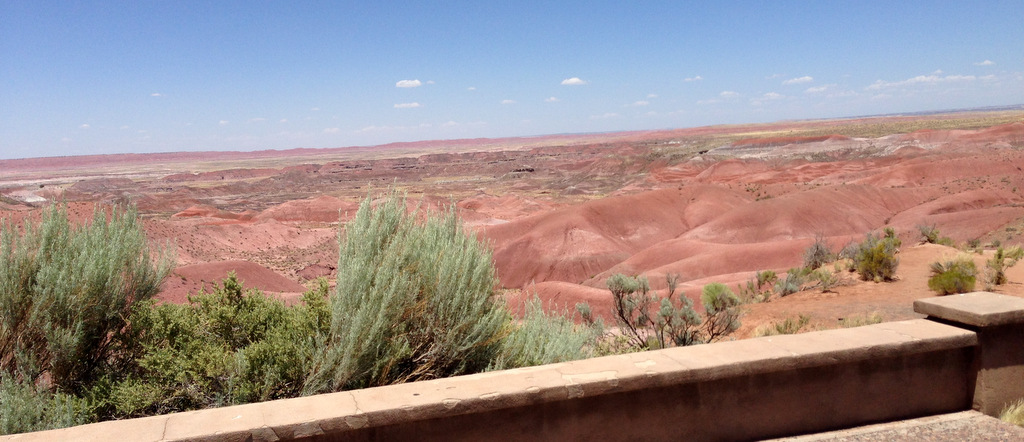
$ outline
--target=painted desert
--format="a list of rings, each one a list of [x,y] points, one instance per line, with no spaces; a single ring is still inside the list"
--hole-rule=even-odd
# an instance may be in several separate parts
[[[646,275],[655,293],[666,293],[666,276],[678,275],[678,289],[699,302],[700,286],[717,281],[740,290],[762,270],[784,273],[803,264],[805,249],[822,240],[834,251],[889,227],[902,239],[895,282],[863,281],[837,268],[837,281],[828,288],[807,283],[798,293],[747,304],[737,338],[751,336],[758,327],[804,315],[809,329],[834,328],[854,318],[904,319],[913,317],[912,300],[936,295],[927,285],[931,264],[967,252],[981,269],[998,245],[1019,245],[1024,228],[1024,111],[1017,109],[703,127],[686,129],[494,139],[444,140],[346,148],[110,155],[0,160],[0,217],[16,222],[37,215],[51,201],[65,201],[73,218],[89,219],[97,205],[132,202],[139,208],[151,244],[172,244],[178,267],[163,285],[160,300],[179,303],[234,271],[245,284],[293,301],[317,278],[333,279],[338,263],[337,235],[362,200],[392,188],[405,192],[420,210],[435,210],[453,203],[466,226],[492,247],[502,295],[513,308],[536,295],[547,309],[571,311],[577,302],[589,302],[597,316],[610,318],[612,298],[604,283],[612,274]],[[1008,283],[993,287],[992,291],[1024,297],[1023,264],[1007,270]],[[933,244],[922,239],[922,227],[937,230],[945,240]]]

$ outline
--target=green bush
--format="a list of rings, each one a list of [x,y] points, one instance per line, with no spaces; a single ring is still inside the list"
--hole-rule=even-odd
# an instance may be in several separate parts
[[[24,380],[16,380],[4,373],[0,373],[0,434],[9,434],[60,428],[88,423],[92,418],[88,403],[71,395],[57,393],[37,387]]]
[[[368,197],[339,236],[340,248],[336,295],[331,298],[332,318],[328,343],[303,391],[309,393],[366,387],[478,372],[489,366],[499,349],[501,341],[510,331],[510,315],[496,299],[494,291],[497,281],[490,250],[464,229],[452,207],[439,216],[427,214],[424,221],[417,222],[418,214],[406,211],[406,198],[394,191],[374,208]]]
[[[899,260],[896,255],[901,243],[891,228],[887,228],[883,237],[879,238],[872,234],[868,234],[863,242],[858,245],[853,259],[855,268],[860,275],[861,279],[878,282],[890,281],[894,279]]]
[[[741,313],[739,309],[740,300],[728,287],[720,283],[711,283],[703,286],[701,299],[705,310],[705,319],[703,329],[703,342],[715,342],[730,334],[739,328],[740,324],[739,318]]]
[[[592,357],[597,338],[603,333],[602,327],[588,327],[576,325],[567,313],[557,314],[545,312],[539,299],[535,297],[525,305],[525,313],[521,323],[514,327],[510,334],[502,340],[500,347],[488,370],[498,370],[539,365],[583,359]]]
[[[1024,250],[1019,246],[1013,246],[1008,249],[1002,247],[998,247],[992,258],[986,261],[987,279],[987,283],[991,285],[1001,285],[1006,283],[1007,279],[1005,275],[1005,270],[1016,265],[1019,260],[1024,256]]]
[[[631,277],[615,273],[605,282],[613,296],[614,313],[621,333],[620,338],[625,341],[625,351],[664,348],[671,345],[684,346],[713,342],[721,339],[738,329],[741,301],[726,285],[718,283],[707,284],[703,289],[702,298],[705,314],[703,318],[693,307],[693,302],[683,294],[675,295],[674,275],[668,275],[669,293],[665,298],[659,298],[651,293],[646,277]],[[589,314],[589,305],[577,306],[587,323],[593,321]]]
[[[803,290],[803,285],[806,281],[810,273],[806,268],[792,268],[787,271],[785,278],[778,281],[775,285],[775,290],[781,298],[798,292]]]
[[[918,225],[918,229],[920,233],[922,242],[927,243],[943,245],[953,247],[954,243],[951,238],[942,236],[937,228],[933,225]]]
[[[928,281],[928,287],[939,295],[945,295],[961,293],[966,293],[974,290],[976,281],[977,268],[973,260],[968,256],[960,256],[950,261],[932,263],[930,267],[931,276]]]
[[[312,363],[328,332],[327,283],[321,279],[317,288],[304,293],[303,303],[288,307],[280,300],[253,289],[247,290],[232,272],[210,294],[203,291],[189,297],[189,305],[161,304],[138,309],[131,320],[143,330],[139,337],[143,351],[138,360],[138,367],[131,377],[115,382],[110,388],[106,414],[113,417],[132,417],[298,396],[312,368]]]
[[[91,223],[72,227],[63,204],[44,209],[40,222],[26,222],[22,229],[6,222],[0,225],[0,375],[4,376],[3,391],[7,402],[25,400],[25,411],[44,410],[44,414],[32,419],[10,417],[20,422],[36,422],[23,428],[40,429],[71,422],[78,423],[82,413],[61,411],[55,404],[73,404],[76,410],[81,406],[72,396],[84,397],[108,379],[123,376],[136,355],[136,325],[126,320],[140,303],[144,303],[156,293],[163,278],[174,265],[170,253],[159,253],[154,260],[134,208],[112,207],[109,214],[97,209]],[[40,397],[27,400],[33,389]]]

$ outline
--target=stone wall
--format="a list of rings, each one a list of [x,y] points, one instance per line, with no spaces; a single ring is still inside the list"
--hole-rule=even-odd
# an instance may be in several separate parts
[[[1024,354],[1021,345],[1024,299],[982,293],[919,300],[914,307],[929,318],[861,327],[667,349],[368,389],[129,420],[106,422],[46,432],[7,436],[6,440],[239,440],[559,440],[743,440],[803,434],[974,408],[990,413],[1024,394]]]

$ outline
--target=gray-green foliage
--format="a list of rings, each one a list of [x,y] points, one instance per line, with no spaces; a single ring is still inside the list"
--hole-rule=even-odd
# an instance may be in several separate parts
[[[26,380],[16,380],[4,373],[0,373],[0,434],[9,434],[66,427],[88,423],[92,416],[87,402],[72,395],[57,393],[36,386]]]
[[[142,351],[138,358],[138,367],[131,377],[112,383],[104,407],[110,416],[129,417],[259,401],[298,396],[305,381],[311,371],[314,355],[321,347],[329,326],[326,281],[320,280],[316,288],[305,293],[301,304],[288,307],[280,300],[253,289],[245,290],[233,272],[209,293],[203,291],[190,297],[187,305],[166,304],[149,306],[137,310],[131,321],[143,330],[138,336]]]
[[[971,292],[975,287],[977,270],[976,265],[970,256],[962,255],[953,259],[942,262],[935,262],[930,265],[930,271],[931,275],[928,281],[928,287],[939,295],[945,295]]]
[[[894,229],[886,228],[884,232],[884,236],[880,237],[870,234],[856,247],[853,258],[855,267],[862,280],[880,282],[893,280],[900,260],[896,255],[901,244],[900,239],[895,234]]]
[[[693,302],[682,293],[675,299],[675,275],[668,275],[669,294],[662,299],[652,294],[646,277],[631,277],[615,273],[605,282],[613,296],[614,313],[621,333],[630,348],[641,350],[663,348],[671,345],[682,346],[713,342],[733,332],[739,327],[740,299],[723,284],[714,283],[705,285],[701,300],[706,313],[703,318],[693,307]],[[585,315],[584,320],[593,321]]]
[[[0,370],[21,379],[36,381],[44,375],[53,386],[66,392],[82,392],[106,371],[117,368],[124,353],[120,351],[129,328],[126,321],[136,303],[149,299],[158,291],[159,285],[174,263],[165,253],[155,264],[134,208],[112,208],[109,215],[98,209],[91,223],[80,226],[71,226],[64,206],[55,205],[45,210],[39,223],[26,222],[23,231],[5,222],[0,240]]]
[[[340,247],[336,295],[331,299],[332,319],[327,346],[304,390],[308,393],[365,387],[470,373],[485,369],[498,351],[501,339],[509,332],[509,315],[495,299],[496,276],[489,249],[465,231],[452,207],[438,216],[427,216],[420,223],[416,212],[407,213],[405,196],[393,192],[375,207],[366,199],[339,237]]]
[[[569,314],[546,313],[537,297],[526,304],[523,319],[502,341],[501,345],[489,369],[497,370],[538,365],[584,359],[592,356],[596,339],[604,332],[600,326],[582,326],[575,324]]]
[[[998,247],[992,258],[986,261],[987,279],[987,283],[993,285],[1001,285],[1007,282],[1005,270],[1016,265],[1019,260],[1024,257],[1024,250],[1019,246],[1013,246],[1009,248]]]
[[[701,298],[706,314],[702,342],[714,342],[730,334],[739,328],[740,324],[739,318],[741,313],[739,307],[741,303],[738,297],[726,286],[720,283],[711,283],[703,286]]]

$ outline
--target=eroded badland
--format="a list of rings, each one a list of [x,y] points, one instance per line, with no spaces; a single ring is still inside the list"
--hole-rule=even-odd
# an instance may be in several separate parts
[[[0,217],[18,220],[35,215],[47,201],[65,200],[74,217],[89,218],[96,204],[133,201],[140,209],[151,241],[175,243],[179,267],[165,283],[160,298],[176,303],[234,270],[246,285],[294,299],[316,277],[332,278],[337,264],[337,227],[354,214],[360,200],[392,186],[404,190],[426,210],[454,202],[466,224],[491,244],[504,295],[513,305],[536,293],[550,308],[571,308],[577,301],[588,301],[599,315],[608,315],[611,299],[604,282],[611,274],[647,275],[654,289],[665,290],[665,274],[679,274],[681,291],[696,299],[703,283],[745,284],[758,270],[784,271],[802,264],[804,250],[819,236],[835,249],[889,226],[904,240],[895,283],[864,282],[843,273],[841,285],[826,293],[814,288],[747,307],[740,336],[749,335],[756,326],[803,314],[811,317],[811,327],[835,327],[841,319],[875,314],[888,321],[914,317],[911,300],[934,295],[927,286],[930,263],[956,255],[957,248],[919,242],[919,225],[933,226],[957,244],[1020,244],[1024,225],[1024,111],[1002,111],[781,123],[603,134],[402,143],[373,147],[250,152],[183,153],[50,158],[0,161]],[[1024,297],[1023,264],[1008,271],[1009,282],[993,291]],[[982,269],[988,250],[972,254]]]

